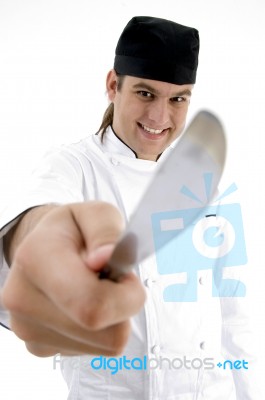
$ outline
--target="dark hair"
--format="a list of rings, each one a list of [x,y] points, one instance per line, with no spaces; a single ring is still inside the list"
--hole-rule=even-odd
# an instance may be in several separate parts
[[[101,141],[103,141],[103,138],[106,131],[108,127],[112,125],[113,121],[114,109],[114,104],[112,103],[111,102],[103,114],[103,118],[100,126],[98,132],[97,130],[96,134],[101,134]],[[121,75],[117,73],[116,72],[117,78],[117,90],[120,91],[122,87],[125,76],[126,75]]]

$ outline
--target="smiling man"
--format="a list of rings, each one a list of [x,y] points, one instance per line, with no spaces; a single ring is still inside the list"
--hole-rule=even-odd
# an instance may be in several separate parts
[[[129,273],[116,282],[99,278],[99,272],[106,266],[114,247],[124,227],[124,222],[129,218],[148,183],[184,128],[198,63],[199,37],[197,30],[163,19],[148,17],[135,17],[127,24],[118,42],[113,69],[108,73],[106,85],[110,103],[98,132],[78,142],[48,153],[35,173],[27,191],[19,196],[0,218],[1,236],[0,248],[4,250],[0,256],[0,280],[2,287],[0,314],[1,324],[12,329],[26,344],[29,351],[38,356],[49,356],[61,353],[61,367],[69,388],[69,400],[107,399],[112,400],[189,400],[198,399],[213,400],[256,399],[249,377],[250,371],[237,370],[234,376],[215,367],[213,356],[235,360],[239,357],[248,361],[250,352],[244,351],[244,342],[249,343],[247,321],[237,299],[213,299],[203,284],[210,276],[200,278],[202,302],[165,301],[163,297],[164,281],[158,270],[155,255],[135,267],[135,273]],[[56,355],[54,365],[59,361]]]
[[[156,161],[159,156],[181,133],[184,127],[193,86],[195,82],[198,63],[199,41],[199,35],[196,29],[177,24],[171,21],[161,19],[145,17],[135,17],[126,26],[117,44],[114,65],[114,69],[110,71],[107,77],[107,91],[111,103],[110,108],[114,114],[111,123],[115,135],[133,150],[138,158]]]
[[[135,152],[138,158],[155,161],[160,154],[179,136],[183,129],[185,124],[192,88],[191,84],[182,86],[165,82],[161,82],[153,80],[141,79],[130,76],[124,77],[121,89],[117,90],[119,78],[114,69],[108,74],[107,83],[107,87],[109,98],[114,106],[114,116],[112,126],[113,130],[117,136]]]

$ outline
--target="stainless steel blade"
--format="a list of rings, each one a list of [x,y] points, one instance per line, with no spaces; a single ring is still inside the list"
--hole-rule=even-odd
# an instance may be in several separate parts
[[[161,164],[156,174],[148,187],[130,220],[123,235],[115,248],[106,270],[102,273],[101,277],[107,277],[115,281],[123,274],[128,272],[131,268],[154,252],[154,248],[151,219],[154,214],[167,211],[187,209],[194,209],[194,200],[191,195],[187,196],[188,191],[192,192],[201,202],[200,207],[190,215],[187,225],[176,231],[176,235],[180,234],[199,214],[209,203],[213,197],[223,172],[226,155],[226,142],[224,130],[218,118],[208,111],[201,111],[194,118],[175,147]],[[211,181],[211,186],[206,194],[203,180],[206,175]]]

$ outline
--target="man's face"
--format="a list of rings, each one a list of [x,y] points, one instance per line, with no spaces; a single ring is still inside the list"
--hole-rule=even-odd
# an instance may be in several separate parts
[[[158,81],[129,76],[125,76],[122,85],[121,89],[117,90],[117,76],[114,70],[109,72],[107,79],[107,88],[109,99],[114,105],[113,128],[118,137],[134,150],[139,158],[150,160],[156,160],[158,155],[162,153],[181,133],[184,127],[193,85],[189,84],[185,85],[179,85]]]

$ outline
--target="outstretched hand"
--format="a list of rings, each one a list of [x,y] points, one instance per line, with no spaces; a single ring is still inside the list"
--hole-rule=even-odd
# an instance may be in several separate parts
[[[117,209],[107,203],[97,202],[90,202],[56,207],[47,213],[26,236],[21,242],[14,255],[10,273],[1,295],[3,304],[10,312],[11,328],[17,336],[24,340],[29,351],[38,356],[48,356],[58,353],[67,355],[76,354],[93,354],[116,355],[122,352],[130,334],[130,318],[140,310],[145,300],[145,292],[136,275],[132,273],[125,275],[117,282],[99,278],[98,273],[106,264],[111,255],[113,248],[123,229],[123,221]]]

